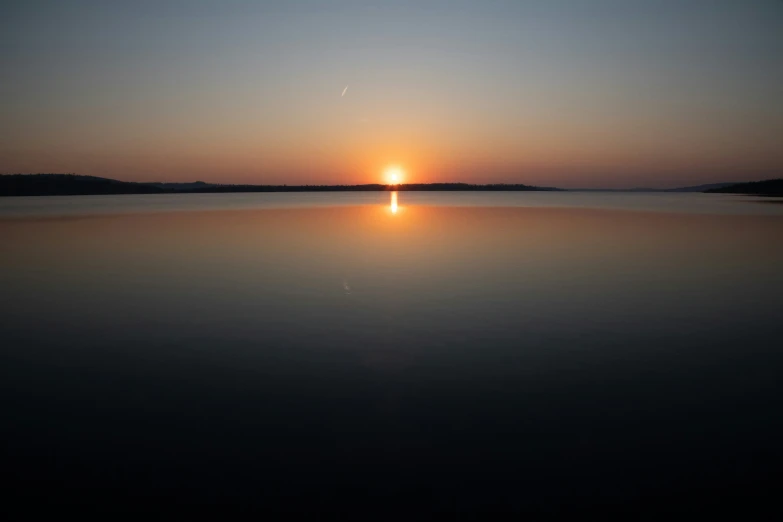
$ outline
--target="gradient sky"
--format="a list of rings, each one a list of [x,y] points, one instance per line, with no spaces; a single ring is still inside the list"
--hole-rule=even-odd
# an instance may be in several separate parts
[[[515,182],[566,187],[659,187],[779,177],[783,167],[783,0],[600,1],[318,1],[26,1],[0,4],[0,172],[73,172],[136,181],[205,181],[229,183],[382,183],[382,170],[391,163],[403,166],[407,181]]]

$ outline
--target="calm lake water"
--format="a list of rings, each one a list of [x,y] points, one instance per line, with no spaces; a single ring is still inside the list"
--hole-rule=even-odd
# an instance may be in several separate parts
[[[697,513],[709,507],[739,506],[769,513],[780,482],[783,459],[783,205],[747,197],[692,194],[549,193],[256,194],[13,198],[0,199],[0,403],[2,407],[2,468],[15,496],[34,505],[117,502],[121,505],[307,511],[406,520],[446,514],[456,520],[483,512],[526,513],[550,518],[565,514],[666,512],[683,505]]]

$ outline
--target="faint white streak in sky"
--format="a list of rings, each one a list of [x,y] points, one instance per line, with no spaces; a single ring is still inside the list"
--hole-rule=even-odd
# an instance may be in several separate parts
[[[345,94],[348,88],[348,86],[347,84],[342,92],[341,96],[342,98]]]

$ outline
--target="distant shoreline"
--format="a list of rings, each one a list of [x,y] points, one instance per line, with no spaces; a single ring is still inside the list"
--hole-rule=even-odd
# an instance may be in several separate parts
[[[43,196],[86,195],[159,194],[230,193],[313,192],[360,192],[383,191],[558,191],[563,189],[540,187],[521,184],[493,184],[441,183],[387,185],[377,184],[351,185],[237,185],[211,184],[203,182],[185,183],[148,183],[126,182],[105,178],[67,174],[34,174],[29,175],[13,174],[0,176],[0,197]]]
[[[745,183],[718,183],[669,189],[566,189],[519,184],[497,183],[493,184],[445,183],[431,183],[390,185],[378,184],[346,185],[272,185],[218,184],[199,181],[188,183],[148,182],[127,182],[101,177],[51,173],[53,174],[0,174],[0,197],[91,195],[234,193],[284,193],[349,192],[419,191],[511,192],[556,191],[583,192],[620,192],[643,193],[651,192],[674,193],[696,192],[705,193],[739,194],[761,196],[783,196],[783,179],[775,179]]]

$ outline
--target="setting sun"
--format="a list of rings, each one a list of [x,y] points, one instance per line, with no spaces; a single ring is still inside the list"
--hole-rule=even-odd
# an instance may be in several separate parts
[[[391,166],[386,168],[384,172],[384,176],[388,184],[392,185],[396,185],[402,182],[404,171],[400,167],[396,166]]]

